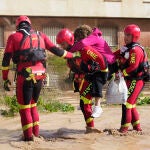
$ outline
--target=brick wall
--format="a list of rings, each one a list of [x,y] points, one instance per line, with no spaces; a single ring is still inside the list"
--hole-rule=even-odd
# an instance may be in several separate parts
[[[79,25],[83,24],[87,24],[93,27],[96,26],[102,25],[111,26],[111,25],[116,26],[116,27],[118,31],[117,35],[118,39],[118,43],[117,43],[119,47],[122,45],[123,45],[123,30],[126,25],[134,23],[135,24],[139,25],[139,26],[141,29],[141,35],[140,42],[143,46],[148,47],[150,47],[150,28],[149,30],[150,19],[133,19],[110,18],[88,18],[70,17],[31,17],[32,25],[35,29],[42,31],[42,30],[44,26],[48,26],[56,24],[59,24],[72,30],[73,30]],[[14,30],[15,32],[15,25],[14,25],[16,17],[6,17],[10,20],[12,20],[12,24],[8,24],[5,22],[4,22],[2,17],[0,17],[0,25],[3,25],[4,27],[4,47],[5,45],[9,34],[11,34]]]

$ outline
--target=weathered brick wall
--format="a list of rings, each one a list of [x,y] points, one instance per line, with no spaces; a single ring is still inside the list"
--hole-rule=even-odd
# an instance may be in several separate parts
[[[133,19],[125,18],[127,19],[115,18],[101,18],[95,17],[91,18],[87,17],[30,17],[30,18],[32,22],[32,26],[36,29],[42,31],[43,27],[45,26],[49,26],[54,24],[58,24],[63,25],[63,26],[72,30],[73,30],[79,25],[83,24],[87,24],[93,27],[101,25],[110,26],[114,25],[118,30],[118,45],[119,47],[123,45],[123,30],[126,25],[134,23],[135,24],[139,25],[141,29],[141,35],[140,42],[143,46],[150,47],[150,28],[149,30],[150,19],[139,19],[131,18]],[[12,25],[8,24],[5,21],[4,23],[3,17],[0,17],[0,25],[4,26],[4,43],[6,44],[7,39],[9,34],[16,30],[15,27],[15,21],[16,17],[8,17],[10,16],[6,17],[11,20],[12,20]]]

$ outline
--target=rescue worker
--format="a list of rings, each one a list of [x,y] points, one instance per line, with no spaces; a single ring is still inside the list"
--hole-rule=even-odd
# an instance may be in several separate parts
[[[95,28],[92,29],[91,27],[85,24],[76,28],[74,32],[75,40],[76,41],[75,45],[71,48],[71,52],[73,52],[77,50],[81,51],[82,54],[82,48],[83,50],[85,46],[86,47],[90,46],[97,51],[105,63],[105,65],[106,68],[103,70],[101,65],[104,65],[104,64],[100,64],[100,69],[101,70],[93,70],[92,72],[88,73],[90,82],[92,82],[92,86],[91,93],[92,95],[95,99],[95,105],[93,108],[92,116],[95,118],[100,116],[101,115],[103,111],[100,103],[103,96],[102,93],[102,89],[104,84],[106,83],[108,75],[108,70],[107,66],[109,61],[109,64],[113,64],[115,61],[115,57],[107,43],[102,37],[102,33],[99,29]],[[91,65],[91,68],[96,68],[97,66],[97,62],[95,61],[88,61],[90,67]]]
[[[89,46],[82,48],[82,51],[80,51],[81,55],[81,58],[79,58],[73,59],[68,61],[68,65],[75,74],[74,79],[77,83],[78,80],[78,89],[80,96],[80,107],[84,116],[84,117],[86,124],[86,133],[96,132],[100,133],[102,132],[95,128],[94,127],[94,119],[92,115],[92,98],[91,91],[92,83],[88,80],[87,80],[89,71],[93,71],[91,67],[88,63],[90,61],[95,61],[98,63],[96,67],[98,67],[95,69],[99,69],[99,65],[102,72],[103,70],[104,72],[107,70],[107,66],[105,61],[102,55],[90,46]],[[74,36],[70,30],[66,29],[62,29],[57,35],[56,40],[58,45],[59,44],[63,49],[67,49],[69,52],[70,50],[74,43]],[[73,69],[76,68],[76,70]]]
[[[10,62],[12,58],[13,61],[17,66],[16,93],[17,99],[20,109],[20,113],[22,128],[24,136],[24,141],[29,141],[33,140],[33,136],[38,137],[39,135],[39,116],[38,111],[36,106],[38,100],[42,85],[42,82],[45,77],[45,70],[46,72],[45,63],[46,59],[45,61],[46,56],[45,53],[45,49],[60,57],[66,58],[70,58],[75,57],[75,54],[70,53],[66,51],[56,47],[44,33],[36,31],[33,30],[31,26],[31,22],[29,18],[26,16],[21,16],[16,19],[16,32],[10,35],[8,38],[7,44],[5,49],[3,58],[2,63],[2,75],[4,82],[4,89],[8,91],[10,90],[9,87],[10,82],[8,78],[9,68]]]
[[[142,131],[139,118],[139,114],[136,108],[136,105],[137,99],[140,93],[144,86],[143,75],[144,64],[148,63],[147,62],[147,57],[145,52],[143,48],[138,42],[138,41],[140,37],[140,29],[137,25],[133,24],[129,24],[131,25],[127,25],[124,30],[124,39],[125,45],[113,54],[117,55],[115,56],[117,57],[120,70],[121,70],[124,77],[125,78],[128,89],[128,95],[127,102],[124,104],[122,104],[122,116],[121,123],[120,132],[125,133],[127,132],[130,125],[132,124],[134,130],[138,131]]]

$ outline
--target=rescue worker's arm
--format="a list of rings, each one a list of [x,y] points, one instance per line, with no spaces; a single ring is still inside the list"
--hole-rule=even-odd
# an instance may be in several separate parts
[[[55,46],[51,48],[50,51],[57,56],[69,59],[70,58],[80,57],[80,54],[77,52],[72,53],[65,50],[59,48]]]
[[[87,59],[92,60],[99,63],[100,69],[102,72],[108,72],[107,63],[103,55],[102,55],[94,49],[90,47],[86,47],[81,51],[81,55],[84,57],[87,57]]]
[[[8,38],[8,39],[5,51],[4,50],[4,55],[2,61],[2,77],[4,81],[4,85],[3,85],[5,90],[8,91],[10,91],[9,87],[7,86],[11,84],[8,78],[9,69],[10,61],[12,57],[12,52],[13,44],[11,36]]]
[[[2,76],[3,80],[7,80],[8,78],[9,67],[11,58],[12,58],[13,46],[13,39],[11,35],[10,35],[7,41],[6,47],[4,53],[2,61]]]
[[[124,76],[130,76],[130,73],[132,73],[138,69],[141,59],[142,61],[144,56],[143,55],[143,50],[142,52],[141,48],[137,47],[134,49],[130,50],[129,58],[128,62],[129,60],[129,67],[126,68],[122,71]]]
[[[11,53],[9,53],[5,52],[4,55],[2,62],[2,76],[3,80],[7,80],[8,79],[9,65],[10,65]]]
[[[44,34],[41,34],[44,39],[46,48],[47,49],[51,52],[57,56],[65,58],[72,58],[76,57],[77,53],[74,53],[76,54],[67,51],[59,48],[57,47],[56,46],[56,45],[52,43],[48,37]]]
[[[114,54],[116,57],[117,60],[120,56],[120,49],[116,51],[115,50]]]

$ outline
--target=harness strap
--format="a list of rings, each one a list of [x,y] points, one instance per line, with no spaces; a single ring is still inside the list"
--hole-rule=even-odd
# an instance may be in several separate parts
[[[40,38],[38,30],[36,33],[37,33],[38,41],[38,50],[40,47]]]
[[[29,35],[30,39],[30,49],[34,48],[33,47],[32,40],[32,36],[30,35],[35,34],[36,34],[38,39],[38,48],[40,48],[40,40],[39,31],[34,32],[36,31],[30,32],[32,31],[28,32],[24,29],[20,29],[19,31],[23,33],[23,37],[20,43],[20,50],[22,46],[25,41],[25,40]]]

